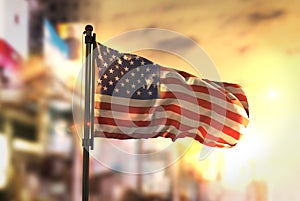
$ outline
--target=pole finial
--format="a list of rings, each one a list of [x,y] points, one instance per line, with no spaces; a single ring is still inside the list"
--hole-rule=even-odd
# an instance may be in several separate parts
[[[86,25],[85,27],[85,31],[93,31],[93,26],[91,25]]]

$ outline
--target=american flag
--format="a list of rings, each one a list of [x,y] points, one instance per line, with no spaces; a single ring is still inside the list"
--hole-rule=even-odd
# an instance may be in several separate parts
[[[147,59],[134,54],[122,53],[107,47],[99,43],[97,49],[97,83],[95,98],[95,116],[94,125],[96,137],[103,137],[121,139],[133,139],[163,137],[170,138],[174,141],[179,138],[187,137],[191,137],[203,144],[214,147],[231,147],[235,145],[242,135],[242,132],[248,123],[248,106],[247,99],[243,91],[239,85],[230,83],[216,82],[205,79],[201,79],[188,73],[159,65]]]

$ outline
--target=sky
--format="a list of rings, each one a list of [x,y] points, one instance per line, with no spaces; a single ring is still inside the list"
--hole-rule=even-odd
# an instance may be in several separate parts
[[[222,81],[237,83],[243,86],[249,100],[250,110],[250,123],[246,133],[235,148],[224,151],[231,168],[245,166],[249,169],[248,171],[254,178],[267,180],[281,188],[298,183],[299,177],[296,172],[300,169],[300,152],[298,144],[300,137],[299,127],[300,121],[299,115],[300,109],[298,102],[300,96],[299,92],[300,62],[300,11],[300,2],[295,0],[284,1],[280,0],[271,1],[249,0],[227,0],[223,1],[213,0],[209,1],[201,0],[174,1],[170,0],[162,1],[157,0],[151,1],[113,1],[103,1],[98,13],[101,17],[102,21],[95,25],[98,40],[104,42],[114,37],[135,29],[152,28],[167,29],[183,35],[195,41],[207,54],[214,64]],[[181,68],[194,73],[192,67],[179,61],[173,56],[167,56],[158,52],[140,51],[140,53],[160,64]],[[173,49],[179,48],[189,52],[191,47],[182,45],[174,38],[170,41]],[[155,40],[145,34],[145,38],[139,36],[140,44]]]

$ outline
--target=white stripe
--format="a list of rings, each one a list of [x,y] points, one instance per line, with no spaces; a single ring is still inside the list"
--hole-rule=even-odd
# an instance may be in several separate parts
[[[149,138],[153,137],[162,132],[168,132],[174,134],[176,139],[179,136],[180,132],[175,127],[171,125],[167,127],[162,125],[157,126],[153,127],[141,128],[133,128],[123,127],[117,126],[119,127],[108,125],[95,125],[95,129],[97,132],[117,133],[122,134],[122,133],[126,133],[126,135],[137,138]],[[188,131],[192,134],[200,136],[203,140],[203,135],[196,129],[192,129]],[[104,133],[102,133],[102,135],[98,133],[99,134],[95,136],[104,136]],[[138,133],[139,135],[136,134]]]
[[[127,127],[118,126],[106,125],[101,124],[103,125],[96,124],[94,129],[98,132],[117,133],[121,134],[123,133],[129,136],[131,136],[137,138],[150,138],[156,136],[158,133],[163,132],[167,132],[175,134],[177,136],[181,134],[182,132],[175,127],[171,125],[169,126],[160,125],[147,127],[133,127],[135,126]],[[238,141],[232,137],[217,130],[216,130],[208,125],[203,125],[202,128],[206,130],[209,134],[214,136],[218,138],[221,138],[230,144],[234,144]],[[199,130],[195,128],[196,129],[191,129],[186,132],[188,132],[192,134],[200,136],[203,140],[203,136]],[[140,134],[142,135],[136,135],[138,134],[136,133]]]
[[[192,127],[199,127],[199,125],[204,123],[205,122],[201,122],[200,116],[198,121],[189,118],[184,115],[184,113],[180,114],[175,113],[171,111],[160,111],[162,112],[156,111],[155,113],[149,114],[129,114],[129,112],[120,112],[108,110],[105,110],[95,109],[95,116],[98,117],[103,117],[112,118],[117,117],[115,118],[123,120],[142,121],[149,121],[154,118],[154,114],[156,115],[155,118],[167,118],[179,121],[183,124],[188,125]],[[200,115],[204,115],[218,122],[222,125],[223,125],[227,126],[231,128],[235,127],[235,131],[239,132],[240,129],[244,127],[243,125],[232,120],[211,110],[206,109],[204,108],[200,108],[200,110],[196,111],[197,110],[192,111]]]
[[[226,101],[225,96],[230,95],[230,94],[226,94],[221,90],[225,90],[225,89],[231,93],[231,95],[241,102],[242,110],[244,110],[244,108],[248,108],[248,103],[244,101],[239,100],[234,94],[240,94],[245,96],[245,95],[244,91],[240,88],[232,87],[227,87],[225,88],[218,85],[212,81],[210,82],[200,79],[196,77],[189,77],[184,79],[182,76],[175,71],[166,71],[162,70],[161,73],[161,79],[171,78],[171,77],[176,79],[183,83],[185,87],[186,86],[193,85],[205,87],[209,89],[217,90],[221,93],[224,94],[224,101],[225,99]],[[163,83],[162,81],[161,85],[164,87],[160,89],[162,90],[169,91],[164,89],[166,88],[166,87],[162,85],[166,85],[171,86],[172,84],[168,83]],[[201,97],[202,99],[202,96],[198,96],[197,94],[198,93],[193,91],[192,86],[189,91],[192,93],[193,92],[195,93],[196,97]],[[180,92],[188,91],[187,90],[187,89],[181,86],[181,88]],[[204,93],[200,93],[208,96],[211,97],[214,96],[209,94]],[[178,84],[173,84],[174,85],[175,85],[175,89],[176,88],[180,86]],[[171,89],[173,89],[174,89],[174,87],[173,85]]]
[[[186,117],[184,113],[178,114],[174,112],[170,111],[159,111],[157,110],[151,114],[134,114],[127,112],[121,112],[110,110],[105,110],[95,109],[95,116],[98,117],[114,118],[122,120],[141,121],[150,121],[154,119],[167,118],[174,120],[176,120],[185,125],[196,128],[205,122],[201,122],[200,115],[198,120],[197,122],[197,116],[194,116],[196,120]],[[206,109],[204,108],[200,108],[198,107],[197,109],[192,111],[198,114],[204,115],[218,122],[222,125],[225,125],[231,128],[236,128],[232,130],[238,131],[244,127],[243,125],[232,120],[211,110]]]
[[[245,109],[240,105],[228,102],[227,100],[226,102],[226,96],[224,93],[224,99],[216,97],[211,94],[204,93],[200,92],[191,91],[188,90],[182,86],[175,84],[168,84],[167,86],[163,84],[162,83],[161,90],[162,91],[167,92],[169,91],[174,93],[178,92],[183,93],[182,97],[181,95],[175,98],[179,99],[177,100],[183,103],[184,100],[181,99],[185,97],[186,96],[194,96],[195,98],[193,102],[195,104],[197,104],[197,98],[210,102],[219,106],[227,110],[237,113],[246,118],[247,118],[247,115]]]
[[[192,91],[193,94],[195,98],[195,100],[191,102],[192,101],[186,101],[182,99],[185,95],[187,96],[191,96],[190,91],[186,90],[184,90],[185,88],[179,85],[173,84],[168,84],[168,89],[174,89],[174,90],[170,92],[176,93],[177,92],[183,93],[183,95],[175,98],[167,98],[168,101],[175,102],[174,103],[178,102],[182,105],[180,106],[185,106],[187,109],[190,108],[193,110],[198,107],[197,98],[210,102],[219,106],[224,109],[231,111],[240,115],[244,117],[244,118],[248,118],[245,109],[240,105],[228,102],[225,99],[225,93],[224,95],[224,99],[221,99],[211,95],[205,93]],[[132,99],[121,97],[105,95],[97,94],[95,96],[95,100],[99,102],[100,99],[102,101],[100,102],[114,103],[121,104],[125,106],[133,106],[137,107],[152,106],[154,107],[162,105],[168,105],[163,102],[167,102],[166,99],[154,99],[146,100]],[[165,89],[166,85],[162,85],[162,91],[170,91]]]
[[[104,95],[101,95],[101,102],[121,105],[129,108],[129,104],[131,108],[132,106],[137,107],[156,107],[168,105],[173,104],[183,108],[189,111],[195,112],[201,114],[206,114],[208,111],[211,112],[211,110],[206,110],[208,109],[204,108],[196,103],[195,104],[191,102],[179,99],[179,100],[175,98],[161,99],[141,100],[135,99],[131,99],[120,97]],[[247,119],[248,119],[247,115],[244,109],[241,107],[237,105],[226,102],[223,102],[224,105],[226,103],[227,108],[226,109],[231,111],[235,113],[237,113]],[[206,101],[213,102],[223,108],[224,108],[222,104],[221,106],[216,100],[218,98],[210,98],[212,99]],[[226,116],[225,110],[224,112],[220,112],[222,113],[220,117],[224,116],[225,120]],[[96,99],[98,101],[100,97],[98,93]],[[215,111],[213,110],[213,105],[212,107],[212,111]]]

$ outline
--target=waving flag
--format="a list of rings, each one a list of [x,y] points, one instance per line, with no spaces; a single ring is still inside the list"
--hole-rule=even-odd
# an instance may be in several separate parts
[[[98,43],[98,53],[97,64],[98,68],[97,79],[97,84],[95,98],[95,136],[120,139],[137,139],[144,138],[165,137],[170,138],[174,141],[179,138],[188,137],[193,138],[201,143],[209,146],[226,147],[231,147],[235,145],[242,135],[242,131],[248,125],[248,105],[246,96],[240,86],[236,84],[217,82],[198,78],[188,73],[170,68],[161,66],[145,58],[132,54],[124,54]]]

